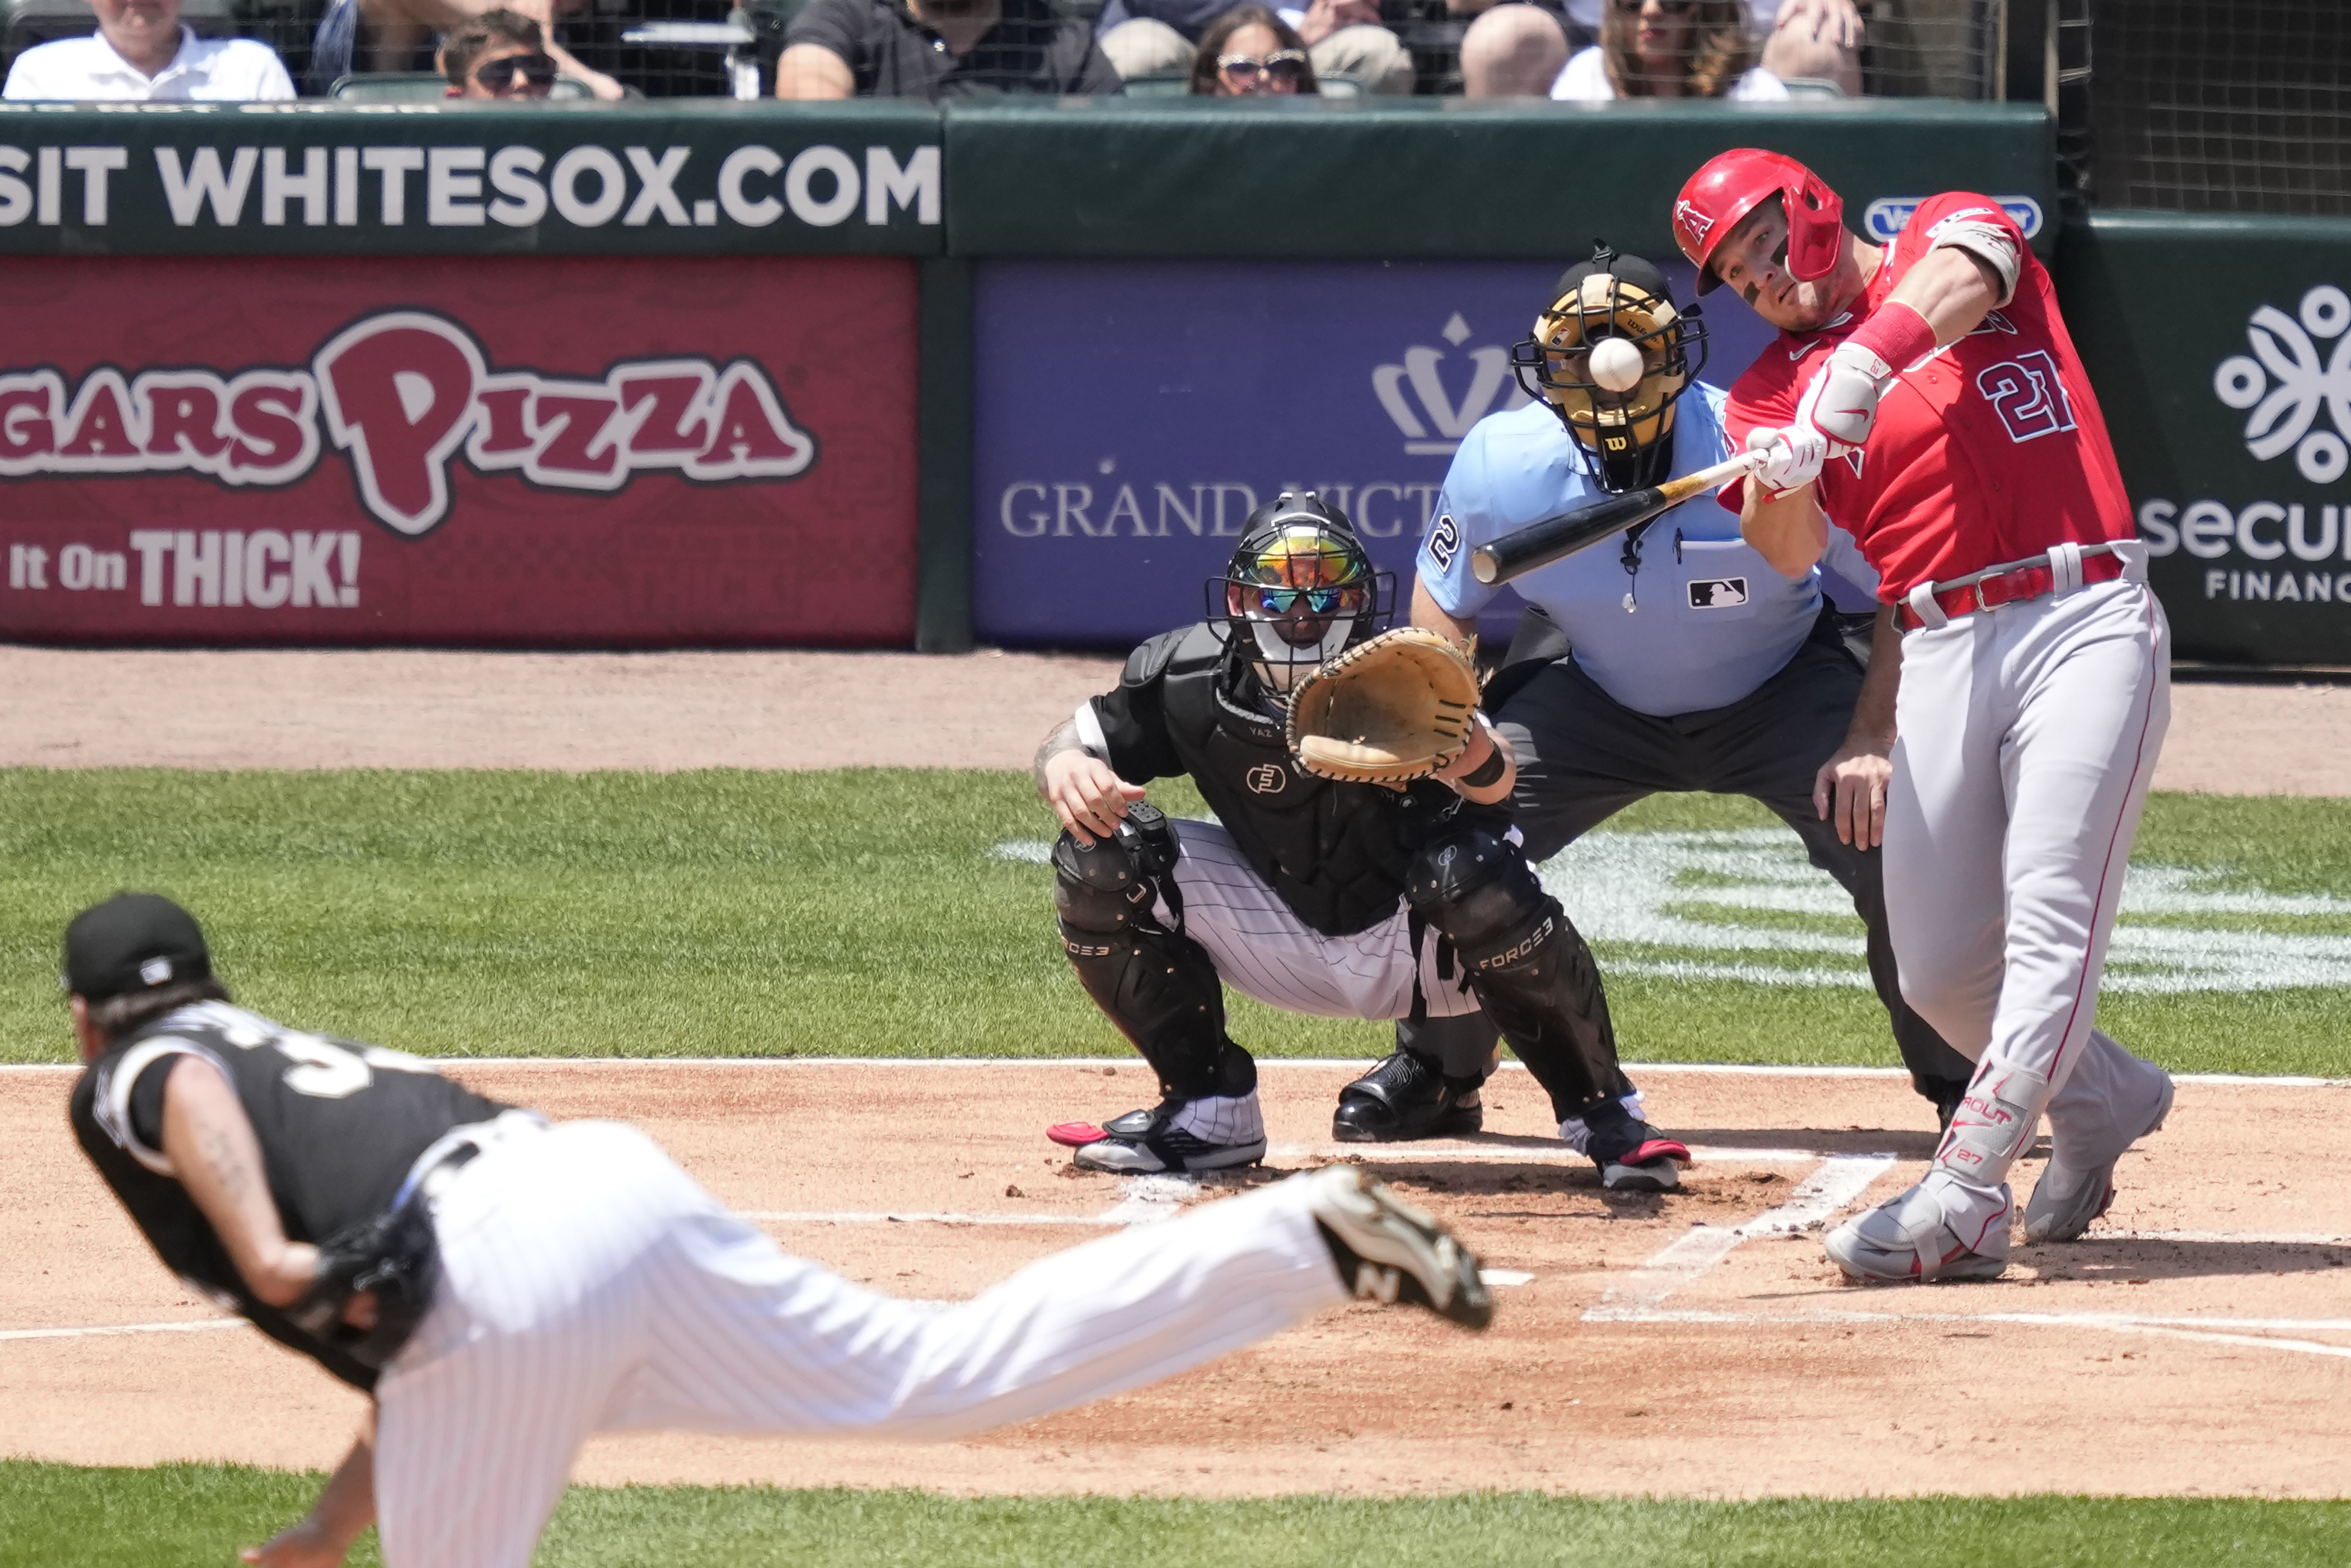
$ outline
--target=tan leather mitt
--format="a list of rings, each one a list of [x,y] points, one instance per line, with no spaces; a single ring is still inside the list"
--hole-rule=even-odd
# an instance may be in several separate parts
[[[1451,639],[1426,627],[1402,627],[1382,633],[1322,664],[1296,687],[1290,700],[1287,734],[1290,749],[1301,768],[1316,776],[1350,781],[1395,783],[1427,777],[1460,756],[1468,745],[1480,691],[1473,662]]]

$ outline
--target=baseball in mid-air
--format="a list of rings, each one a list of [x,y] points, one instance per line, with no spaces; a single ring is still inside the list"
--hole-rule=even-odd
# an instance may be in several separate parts
[[[1644,359],[1638,348],[1628,339],[1611,337],[1602,339],[1593,345],[1589,358],[1589,371],[1594,383],[1607,392],[1627,392],[1638,384],[1644,373]]]

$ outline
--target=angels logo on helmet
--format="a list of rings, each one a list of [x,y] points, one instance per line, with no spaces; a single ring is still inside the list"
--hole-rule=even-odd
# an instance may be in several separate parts
[[[1621,494],[1660,482],[1671,472],[1674,405],[1706,362],[1706,329],[1698,307],[1677,310],[1663,276],[1653,264],[1639,256],[1621,256],[1602,244],[1590,260],[1573,267],[1560,279],[1555,298],[1536,319],[1532,335],[1512,349],[1512,366],[1528,395],[1545,401],[1574,439],[1579,459],[1607,492]],[[1639,353],[1639,380],[1612,389],[1607,366],[1594,367],[1594,345],[1612,339],[1628,343]]]
[[[1381,631],[1395,612],[1395,575],[1376,570],[1344,513],[1311,492],[1282,494],[1251,512],[1226,572],[1206,583],[1207,620],[1224,629],[1228,641],[1246,627],[1248,661],[1271,693],[1287,694],[1312,668]]]

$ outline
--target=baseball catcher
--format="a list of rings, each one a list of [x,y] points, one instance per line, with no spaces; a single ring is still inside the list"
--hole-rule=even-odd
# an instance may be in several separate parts
[[[1311,495],[1286,494],[1252,512],[1225,574],[1207,583],[1207,619],[1150,640],[1130,657],[1117,689],[1087,701],[1040,748],[1035,781],[1066,829],[1052,851],[1061,936],[1081,985],[1158,1074],[1161,1101],[1103,1124],[1067,1123],[1050,1132],[1086,1167],[1123,1173],[1204,1170],[1256,1163],[1267,1150],[1252,1057],[1226,1032],[1224,984],[1284,1010],[1327,1017],[1428,1019],[1483,1013],[1519,1054],[1613,1188],[1669,1189],[1688,1151],[1639,1119],[1588,949],[1528,862],[1504,809],[1515,769],[1510,750],[1476,707],[1475,677],[1458,646],[1425,631],[1376,636],[1393,611],[1393,578],[1376,571],[1343,514]],[[1143,801],[1148,781],[1190,776],[1217,820],[1173,821]],[[1437,1085],[1448,1115],[1427,1133],[1476,1131],[1483,1116],[1475,1074]],[[1382,1113],[1378,1093],[1355,1093],[1340,1110],[1342,1137],[1354,1116]]]
[[[970,1301],[940,1310],[870,1293],[799,1258],[718,1204],[641,1132],[615,1121],[559,1124],[479,1097],[402,1053],[290,1029],[232,1005],[193,917],[161,896],[131,893],[83,912],[66,933],[65,979],[82,1061],[69,1112],[79,1143],[167,1267],[217,1302],[373,1398],[362,1432],[306,1518],[245,1556],[258,1568],[332,1568],[373,1521],[388,1568],[525,1568],[586,1437],[597,1430],[662,1428],[778,1435],[860,1431],[913,1439],[946,1439],[1068,1408],[1212,1360],[1352,1296],[1421,1306],[1474,1330],[1492,1314],[1475,1257],[1441,1226],[1344,1166],[1327,1168],[1043,1260]]]

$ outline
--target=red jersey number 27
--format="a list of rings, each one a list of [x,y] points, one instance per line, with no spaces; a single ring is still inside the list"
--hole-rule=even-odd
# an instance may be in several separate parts
[[[2013,441],[2021,443],[2076,428],[2056,364],[2046,350],[2033,350],[1982,370],[1976,378],[1977,388],[1992,405]]]

